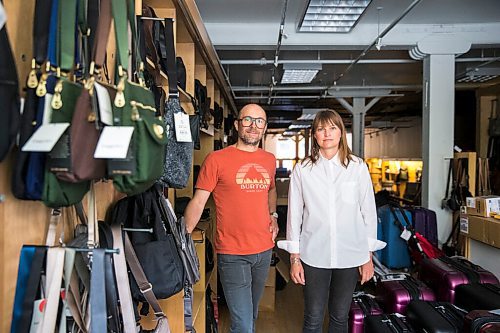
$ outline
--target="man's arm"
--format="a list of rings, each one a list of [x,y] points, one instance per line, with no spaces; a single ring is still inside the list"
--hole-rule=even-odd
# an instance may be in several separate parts
[[[276,212],[277,206],[277,194],[276,187],[272,187],[268,192],[268,196],[269,212]]]
[[[193,197],[189,202],[185,210],[184,215],[185,220],[186,224],[187,232],[190,233],[193,231],[199,221],[206,203],[210,196],[211,192],[204,190],[200,189],[196,189],[195,193]]]
[[[276,212],[277,206],[277,196],[276,187],[274,187],[269,190],[268,194],[268,198],[269,212]],[[274,243],[279,231],[277,220],[274,216],[270,216],[271,220],[270,231],[272,235],[272,239]]]

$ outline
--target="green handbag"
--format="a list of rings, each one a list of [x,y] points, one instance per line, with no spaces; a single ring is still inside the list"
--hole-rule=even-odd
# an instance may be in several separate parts
[[[153,93],[142,85],[129,81],[125,75],[128,63],[128,36],[127,20],[130,25],[134,37],[133,42],[138,40],[136,31],[133,1],[112,0],[112,9],[116,35],[118,72],[120,77],[117,87],[117,92],[113,105],[114,126],[133,126],[134,130],[126,159],[108,159],[108,172],[113,178],[114,187],[119,191],[131,195],[140,193],[151,187],[163,173],[163,165],[165,158],[165,146],[167,142],[166,131],[162,119],[158,116]],[[141,75],[142,66],[137,64],[138,75]],[[132,50],[139,50],[132,44]]]
[[[156,115],[155,103],[153,95],[150,91],[141,86],[122,79],[118,86],[117,99],[124,98],[124,103],[122,107],[117,107],[116,98],[113,106],[114,126],[133,126],[134,130],[126,160],[114,159],[108,161],[108,170],[113,177],[114,186],[118,191],[132,195],[143,192],[152,186],[158,178],[162,175],[165,156],[165,146],[167,142],[167,138],[162,119]],[[123,86],[123,94],[119,94]]]
[[[42,200],[45,205],[52,208],[64,207],[73,205],[81,201],[90,188],[90,181],[78,183],[69,183],[58,179],[55,174],[51,172],[46,167],[44,178],[44,186],[42,196]]]

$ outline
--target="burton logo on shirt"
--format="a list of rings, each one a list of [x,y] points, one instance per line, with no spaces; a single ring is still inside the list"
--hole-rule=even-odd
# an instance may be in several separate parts
[[[244,192],[260,192],[268,189],[270,185],[271,181],[269,174],[265,168],[258,164],[254,163],[249,163],[244,165],[240,168],[236,174],[236,182]]]

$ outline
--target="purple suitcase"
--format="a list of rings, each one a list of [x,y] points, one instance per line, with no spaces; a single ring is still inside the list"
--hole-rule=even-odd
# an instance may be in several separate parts
[[[433,301],[436,299],[433,291],[423,283],[408,275],[405,279],[399,280],[392,280],[382,279],[377,285],[377,299],[382,306],[386,313],[396,313],[405,314],[407,305],[409,304],[411,300],[418,300]]]
[[[475,310],[470,312],[465,316],[464,327],[464,332],[469,333],[496,333],[500,332],[500,315],[495,314],[490,312],[486,310]]]
[[[426,238],[430,243],[436,247],[438,247],[437,224],[436,214],[434,211],[421,207],[416,207],[412,210],[413,218],[413,225],[414,229]]]
[[[421,264],[419,274],[420,279],[426,284],[434,290],[437,300],[454,303],[455,299],[455,288],[459,285],[473,283],[484,283],[499,284],[498,279],[490,272],[478,266],[463,258],[456,258],[442,257],[438,259],[424,259]]]
[[[383,313],[382,309],[371,295],[362,295],[354,296],[351,305],[349,313],[349,333],[364,333],[364,320],[366,316],[371,315],[378,315]]]

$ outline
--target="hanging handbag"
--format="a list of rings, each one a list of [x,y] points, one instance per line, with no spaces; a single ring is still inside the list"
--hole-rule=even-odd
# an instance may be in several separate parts
[[[140,193],[151,187],[162,174],[167,138],[164,125],[157,113],[153,93],[140,84],[127,80],[126,75],[128,64],[128,35],[127,20],[130,24],[134,41],[137,41],[137,33],[135,27],[135,17],[133,9],[129,9],[128,20],[126,4],[122,1],[112,1],[112,7],[117,45],[118,74],[120,78],[117,86],[117,90],[113,105],[113,126],[132,126],[134,129],[126,158],[122,159],[111,159],[107,160],[108,173],[113,179],[113,184],[118,191],[131,195]],[[142,66],[138,64],[137,68],[140,76]],[[133,45],[133,50],[139,50]],[[139,55],[134,58],[140,60]]]
[[[171,188],[186,188],[192,168],[193,150],[193,142],[179,142],[176,137],[175,122],[175,114],[185,113],[180,104],[178,90],[176,84],[169,84],[169,97],[166,103],[165,109],[163,117],[167,131],[168,141],[166,147],[166,155],[163,173],[160,180],[165,185]],[[161,47],[162,51],[166,51],[165,58],[162,53],[162,59],[167,69],[168,81],[173,83],[177,82],[177,76],[175,60],[175,53],[173,31],[173,21],[167,18],[165,21],[164,35],[165,47]]]

